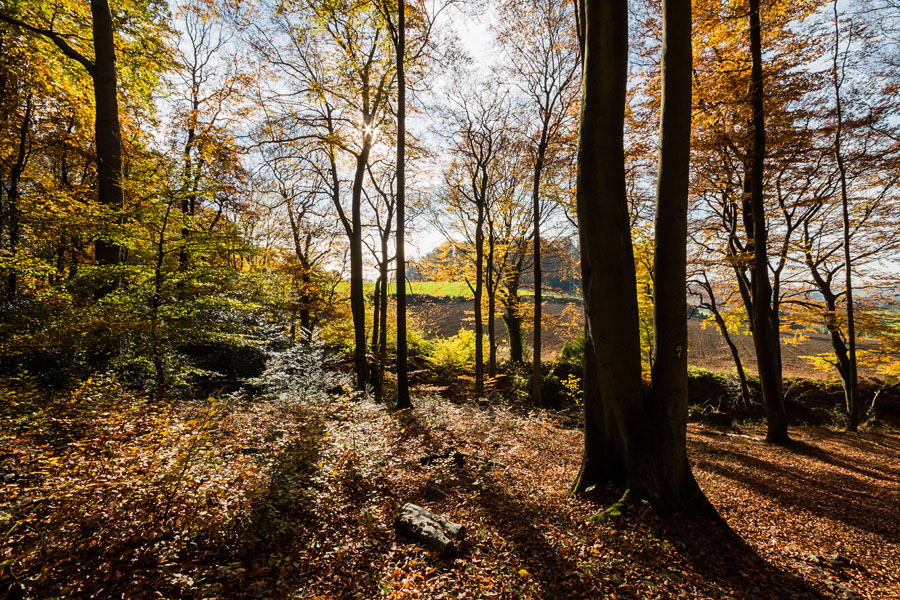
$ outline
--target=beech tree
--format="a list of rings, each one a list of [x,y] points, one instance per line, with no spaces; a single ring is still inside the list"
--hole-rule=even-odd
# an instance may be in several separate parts
[[[691,3],[673,0],[663,1],[662,111],[657,200],[655,326],[657,349],[651,388],[646,395],[642,387],[636,282],[625,183],[624,121],[627,75],[628,19],[627,2],[586,1],[584,78],[578,162],[578,211],[586,321],[585,370],[593,372],[584,391],[585,413],[585,448],[581,470],[574,486],[575,492],[609,481],[622,483],[639,496],[648,498],[662,513],[686,512],[716,514],[694,479],[686,455],[685,439],[687,410],[685,257],[691,105]]]
[[[574,120],[574,108],[577,98],[576,89],[580,72],[579,68],[577,36],[571,25],[574,20],[572,4],[567,0],[535,0],[524,5],[518,2],[505,6],[504,22],[500,29],[499,39],[508,55],[508,71],[512,83],[524,97],[524,129],[523,133],[532,166],[531,202],[533,214],[533,242],[534,298],[532,391],[534,404],[541,405],[542,361],[542,294],[541,225],[546,216],[542,196],[546,193],[541,184],[549,165],[551,169],[564,153],[565,138],[571,133],[570,126]]]
[[[510,143],[510,109],[507,95],[492,87],[487,86],[470,93],[460,92],[450,101],[454,103],[449,120],[453,129],[453,161],[445,174],[446,197],[444,201],[444,210],[451,215],[451,222],[446,223],[439,212],[435,214],[434,223],[449,241],[457,240],[457,231],[475,254],[472,258],[474,282],[466,280],[474,295],[475,339],[475,394],[480,397],[484,392],[484,367],[483,344],[484,329],[483,306],[486,268],[485,243],[487,219],[496,195],[496,188],[501,178],[497,170]]]
[[[331,194],[350,246],[350,300],[354,329],[354,360],[357,389],[365,389],[368,382],[365,315],[362,209],[367,168],[375,141],[390,115],[390,100],[396,81],[396,65],[393,59],[389,30],[383,14],[373,3],[323,3],[309,1],[298,3],[280,3],[269,15],[269,25],[252,24],[255,47],[283,79],[271,96],[273,102],[281,102],[284,111],[280,117],[285,138],[314,140],[318,142],[318,151],[327,157]],[[342,157],[349,158],[349,207],[345,209],[341,173]]]
[[[54,31],[51,17],[49,26],[29,23],[4,12],[0,12],[0,20],[46,38],[53,42],[64,55],[82,65],[93,81],[95,106],[95,138],[97,157],[98,201],[114,212],[124,209],[124,197],[122,185],[122,148],[117,85],[116,56],[112,18],[108,0],[90,0],[94,60],[90,60],[85,52],[77,50],[66,37]],[[99,237],[95,242],[95,258],[99,265],[116,265],[123,259],[120,245]],[[109,282],[97,287],[96,296],[100,297],[111,291],[113,283]]]

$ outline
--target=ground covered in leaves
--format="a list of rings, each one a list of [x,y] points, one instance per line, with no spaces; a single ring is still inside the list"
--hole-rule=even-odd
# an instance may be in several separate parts
[[[319,405],[222,397],[178,404],[136,397],[109,380],[95,380],[63,394],[45,395],[27,386],[5,386],[0,409],[0,595],[23,598],[67,597],[264,598],[895,598],[900,597],[900,435],[877,431],[850,435],[819,428],[792,428],[796,443],[787,448],[766,446],[753,428],[720,430],[690,425],[689,450],[698,479],[731,528],[681,520],[675,528],[664,525],[645,504],[632,507],[625,517],[596,523],[586,520],[615,501],[622,490],[601,490],[581,499],[567,494],[578,467],[583,435],[571,416],[499,406],[450,403],[437,398],[417,397],[415,410],[397,413],[368,401],[341,395]],[[441,558],[394,534],[393,519],[405,501],[420,504],[467,526],[466,540],[456,556]],[[425,492],[430,485],[447,493],[440,499]]]

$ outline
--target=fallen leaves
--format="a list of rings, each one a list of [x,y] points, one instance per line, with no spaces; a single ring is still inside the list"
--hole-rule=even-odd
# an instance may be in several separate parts
[[[753,429],[728,437],[692,424],[689,431],[689,449],[697,478],[734,531],[684,520],[681,534],[674,534],[648,510],[632,510],[623,518],[588,524],[587,518],[613,505],[623,490],[602,489],[587,497],[571,498],[566,492],[578,469],[582,440],[580,430],[560,425],[552,413],[521,411],[509,407],[458,405],[435,398],[416,398],[416,409],[397,413],[365,400],[305,406],[289,412],[264,401],[153,403],[102,380],[47,401],[21,389],[0,411],[0,589],[26,597],[79,596],[266,598],[639,598],[898,597],[900,590],[895,558],[900,554],[900,437],[887,434],[843,435],[809,427],[792,431],[804,441],[784,450],[752,440]],[[442,558],[394,535],[392,519],[408,500],[465,524],[469,533],[458,557]]]

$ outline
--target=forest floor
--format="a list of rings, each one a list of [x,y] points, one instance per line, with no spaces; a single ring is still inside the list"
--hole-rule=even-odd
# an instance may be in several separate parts
[[[756,427],[720,429],[690,424],[689,452],[697,478],[729,527],[682,519],[673,527],[662,522],[645,504],[633,507],[624,518],[595,523],[586,520],[616,501],[622,490],[604,490],[573,499],[567,492],[577,472],[583,437],[574,413],[528,410],[522,407],[448,402],[419,389],[414,410],[397,412],[369,401],[340,395],[321,405],[222,399],[172,404],[130,396],[112,381],[96,380],[49,399],[28,388],[5,388],[0,408],[0,597],[316,598],[896,598],[900,597],[900,435],[888,430],[846,435],[823,428],[791,428],[794,444],[786,448],[767,446]],[[467,526],[466,538],[458,554],[444,559],[394,534],[393,520],[404,502],[415,502]],[[444,500],[425,499],[429,484],[447,492]]]

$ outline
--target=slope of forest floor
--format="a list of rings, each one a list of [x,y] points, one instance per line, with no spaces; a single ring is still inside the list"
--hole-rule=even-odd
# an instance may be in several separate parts
[[[900,461],[900,435],[878,430],[850,435],[821,428],[791,428],[796,442],[788,448],[766,446],[755,428],[720,430],[694,424],[689,427],[689,450],[698,479],[732,530],[682,519],[675,530],[663,524],[646,505],[634,506],[624,518],[591,524],[586,519],[614,502],[622,490],[602,490],[581,499],[567,494],[579,465],[583,434],[570,415],[512,407],[453,403],[419,393],[414,410],[397,413],[375,403],[340,395],[324,405],[223,398],[170,404],[133,396],[111,381],[100,379],[51,396],[25,386],[4,389],[0,408],[0,595],[23,598],[65,597],[264,598],[895,598],[900,596]],[[403,502],[415,502],[465,525],[468,533],[458,556],[443,559],[394,534],[393,520]],[[429,484],[447,492],[443,500],[426,499]]]

